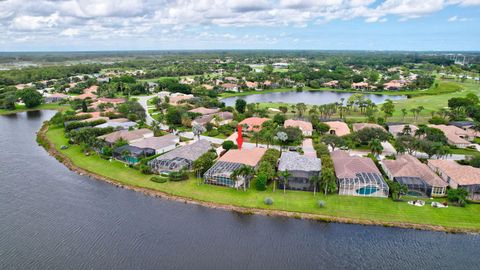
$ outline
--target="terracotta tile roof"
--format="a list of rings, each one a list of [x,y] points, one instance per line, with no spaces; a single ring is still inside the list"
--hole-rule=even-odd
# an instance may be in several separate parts
[[[142,139],[142,138],[153,137],[153,131],[152,131],[148,129],[139,129],[135,130],[131,130],[133,131],[126,130],[122,130],[111,133],[97,137],[100,139],[103,139],[108,142],[110,143],[114,143],[121,138],[122,138],[127,141],[130,142]]]
[[[203,115],[207,115],[216,113],[220,111],[220,109],[218,108],[211,108],[200,107],[193,109],[189,110],[189,112],[202,114]]]
[[[377,124],[367,123],[357,123],[353,124],[353,131],[356,132],[357,132],[365,128],[377,128],[381,129],[386,132],[385,128]]]
[[[297,127],[302,131],[313,131],[313,127],[311,123],[306,121],[289,119],[284,122],[284,127]]]
[[[454,181],[460,185],[480,185],[480,168],[476,168],[471,166],[461,165],[456,162],[452,160],[428,160],[429,167],[435,167],[449,177]]]
[[[97,97],[97,95],[92,92],[96,92],[98,90],[98,86],[94,85],[93,85],[88,88],[84,89],[83,94],[79,95],[74,97],[74,99],[84,99],[89,98],[96,99]]]
[[[395,160],[383,160],[382,162],[394,178],[395,177],[417,177],[422,179],[430,185],[436,187],[446,187],[447,183],[441,179],[438,175],[431,171],[427,165],[421,162],[416,158],[410,155],[407,154],[403,155],[398,155]]]
[[[334,164],[335,173],[338,179],[347,178],[356,178],[358,173],[375,173],[381,175],[380,171],[378,169],[372,160],[372,159],[364,157],[350,156],[346,151],[337,150],[330,153]]]
[[[136,147],[143,148],[149,148],[157,150],[160,149],[173,145],[174,145],[179,141],[179,137],[172,134],[168,134],[160,137],[152,137],[146,138],[136,142],[131,143],[131,145]]]
[[[418,127],[414,125],[410,124],[404,124],[406,125],[401,124],[403,125],[392,125],[388,126],[389,132],[396,137],[400,133],[402,133],[405,126],[407,125],[410,127],[411,131],[411,135],[414,135],[416,130],[418,130]]]
[[[257,131],[261,130],[261,128],[262,124],[271,119],[267,118],[251,117],[245,119],[238,124],[243,125],[247,125],[247,131],[251,131],[253,130]]]
[[[464,138],[470,137],[474,138],[473,137],[471,133],[455,126],[451,125],[433,125],[431,124],[427,127],[435,128],[440,130],[444,133],[447,138],[449,143],[454,144],[470,144],[470,142]]]
[[[170,96],[169,99],[169,103],[175,105],[177,105],[180,101],[192,99],[195,97],[192,95],[186,95],[182,94],[180,95]]]
[[[232,149],[227,152],[221,157],[217,160],[219,161],[242,164],[254,167],[256,167],[267,150],[266,148],[253,148],[249,149],[244,149],[240,150],[236,149]]]
[[[333,121],[329,122],[325,122],[330,128],[330,129],[334,131],[336,136],[342,136],[350,134],[350,130],[347,124],[343,122],[337,121]]]

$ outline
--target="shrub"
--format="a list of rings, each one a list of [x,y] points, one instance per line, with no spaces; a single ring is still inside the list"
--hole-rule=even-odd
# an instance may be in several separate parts
[[[256,177],[255,188],[260,191],[264,191],[266,190],[266,186],[268,179],[266,175],[262,173],[263,174],[260,174]]]
[[[226,150],[230,150],[231,149],[235,146],[234,142],[229,140],[225,140],[222,144],[222,148]]]
[[[322,200],[319,200],[317,203],[319,208],[324,208],[326,204],[326,202]]]
[[[174,172],[176,171],[170,172],[169,176],[169,180],[172,181],[178,181],[187,180],[188,178],[188,174],[185,170],[181,170],[177,172]]]
[[[268,197],[264,199],[264,203],[267,205],[272,205],[274,201],[273,200],[272,198]]]
[[[152,172],[150,167],[144,164],[141,164],[139,168],[139,171],[140,169],[141,173],[146,174],[151,174]]]
[[[456,189],[449,189],[447,192],[447,200],[459,206],[463,207],[466,205],[467,201],[468,192],[464,189],[463,188],[460,188]]]
[[[154,176],[149,179],[152,181],[158,183],[163,183],[167,182],[168,179],[164,177],[156,176]]]

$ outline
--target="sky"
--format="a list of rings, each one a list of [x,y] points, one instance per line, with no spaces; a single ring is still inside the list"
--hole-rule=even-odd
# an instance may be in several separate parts
[[[480,51],[480,0],[268,0],[0,0],[0,51],[85,51],[108,50],[155,50],[256,49],[363,50]]]

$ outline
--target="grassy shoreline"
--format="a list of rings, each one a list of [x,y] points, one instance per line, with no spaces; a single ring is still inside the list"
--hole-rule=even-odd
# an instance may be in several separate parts
[[[365,198],[334,195],[325,196],[321,195],[313,196],[311,192],[289,191],[285,194],[279,190],[273,192],[271,187],[266,191],[262,192],[251,189],[245,192],[223,187],[199,184],[199,180],[192,177],[188,180],[179,182],[156,183],[149,180],[151,176],[141,174],[139,171],[126,167],[122,162],[104,160],[97,156],[85,156],[80,150],[79,146],[71,146],[66,150],[60,150],[60,146],[67,144],[62,128],[50,128],[46,124],[38,134],[38,140],[50,153],[72,170],[125,188],[129,188],[149,195],[163,197],[169,199],[204,205],[204,206],[252,214],[270,215],[338,222],[399,227],[441,231],[466,233],[471,232],[480,233],[480,205],[469,204],[466,208],[451,207],[444,209],[437,209],[427,206],[421,208],[411,206],[404,202],[394,202],[388,199],[376,198]],[[267,197],[274,199],[274,205],[268,206],[262,202]],[[317,200],[322,200],[326,202],[326,208],[317,208]]]
[[[68,107],[57,103],[50,103],[48,104],[42,104],[36,107],[32,108],[26,108],[25,106],[21,106],[17,105],[15,110],[10,110],[0,109],[0,115],[14,114],[16,113],[29,111],[48,110],[60,110],[65,109]]]

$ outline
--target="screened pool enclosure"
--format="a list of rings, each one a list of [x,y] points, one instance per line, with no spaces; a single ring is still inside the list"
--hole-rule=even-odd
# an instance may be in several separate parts
[[[357,173],[355,178],[342,178],[337,180],[339,192],[340,195],[358,196],[379,197],[388,197],[389,192],[389,188],[387,184],[381,175],[374,173]]]

